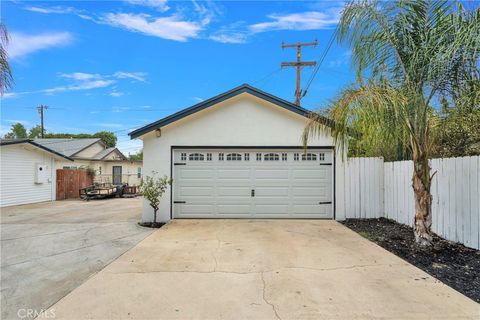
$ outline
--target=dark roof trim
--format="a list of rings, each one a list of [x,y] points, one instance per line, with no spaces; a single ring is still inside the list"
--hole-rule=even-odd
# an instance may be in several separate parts
[[[127,158],[118,148],[114,147],[113,148],[113,149],[102,157],[103,158],[97,159],[94,160],[105,160],[103,159],[112,153],[116,151],[120,154],[123,159],[123,160],[127,160]],[[101,152],[103,152],[102,150]],[[80,159],[79,157],[78,159]],[[86,159],[88,159],[87,157]]]
[[[129,133],[132,139],[139,137],[149,132],[179,120],[190,115],[226,100],[242,93],[248,93],[259,98],[270,102],[307,118],[313,113],[311,111],[298,106],[292,103],[258,89],[247,84],[244,84],[235,88],[187,108],[173,114]],[[333,126],[333,121],[322,117],[324,125],[331,127]]]
[[[88,145],[71,155],[72,157],[81,152],[85,150],[96,143],[99,142],[105,147],[106,147],[106,145],[99,137],[97,140]]]
[[[119,149],[115,147],[114,149],[102,158],[103,159],[112,153],[116,151],[122,156],[124,160],[128,160],[128,159]]]
[[[66,159],[70,161],[74,161],[73,159],[69,157],[51,149],[44,146],[35,142],[31,139],[23,139],[19,140],[15,140],[7,141],[5,140],[1,141],[1,145],[10,145],[28,143],[43,150],[56,155],[62,158]]]

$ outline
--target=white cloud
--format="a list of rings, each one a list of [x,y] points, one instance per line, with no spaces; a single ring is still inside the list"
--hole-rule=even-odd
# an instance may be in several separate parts
[[[73,36],[68,32],[58,32],[29,35],[21,33],[11,32],[10,35],[10,42],[7,51],[10,57],[10,58],[14,59],[22,57],[40,50],[44,50],[53,47],[58,47],[65,46],[69,44],[73,41]]]
[[[170,8],[167,4],[167,0],[125,0],[125,2],[136,5],[139,5],[153,8],[159,11],[163,12],[168,10]]]
[[[102,77],[98,74],[95,74],[79,72],[74,72],[76,73],[64,74],[66,73],[61,73],[60,76],[66,78],[82,81],[87,80],[95,79],[99,79]]]
[[[113,107],[112,110],[112,112],[116,113],[120,113],[125,112],[131,110],[131,108],[129,107]]]
[[[29,126],[30,124],[30,122],[25,120],[13,120],[15,119],[10,120],[6,119],[8,120],[4,120],[4,121],[9,123],[12,124],[20,123],[25,126]]]
[[[108,123],[103,122],[99,123],[95,123],[93,124],[100,127],[109,128],[122,128],[123,126],[123,125],[116,123]]]
[[[124,137],[127,139],[123,140],[119,140],[117,144],[117,148],[123,153],[126,155],[136,153],[141,150],[143,146],[143,142],[141,140],[137,139],[133,140],[129,140],[128,136]]]
[[[230,33],[216,33],[209,36],[209,39],[222,43],[238,44],[245,43],[247,40],[247,34],[239,32],[234,32]]]
[[[10,98],[21,95],[39,93],[51,95],[56,93],[74,91],[87,90],[110,87],[117,83],[118,79],[125,79],[129,78],[144,82],[146,73],[142,72],[122,72],[120,71],[110,75],[103,75],[95,73],[74,72],[72,73],[59,73],[58,77],[70,80],[71,84],[33,91],[17,92],[7,93],[1,98]],[[114,86],[109,94],[114,97],[119,97],[125,94],[119,91]]]
[[[204,101],[204,99],[199,97],[192,97],[192,99],[198,102],[200,102]]]
[[[349,64],[351,59],[352,52],[350,51],[345,51],[345,52],[335,58],[328,61],[328,66],[334,68],[344,66]]]
[[[254,33],[276,30],[311,30],[328,29],[338,23],[340,10],[329,10],[325,12],[314,11],[298,13],[294,13],[282,15],[278,14],[272,14],[268,16],[272,21],[257,23],[249,26],[249,29]]]
[[[4,93],[2,97],[0,98],[5,99],[14,98],[18,96],[18,93],[11,92],[13,93]]]
[[[224,43],[230,43],[234,44],[243,43],[247,42],[248,37],[250,32],[246,28],[244,21],[238,21],[228,25],[222,26],[216,31],[209,35],[209,39],[217,42]]]
[[[115,90],[109,93],[109,95],[113,97],[120,97],[124,95],[124,93],[123,92],[115,91]]]
[[[148,35],[176,41],[186,41],[190,38],[194,38],[198,36],[199,32],[202,30],[203,24],[198,22],[182,20],[179,16],[175,15],[164,17],[160,17],[156,18],[146,14],[120,13],[108,13],[103,17],[102,21],[112,26],[123,28],[135,32],[139,32]]]
[[[49,8],[43,7],[39,7],[32,6],[24,8],[26,9],[26,10],[39,13],[50,14],[54,13],[55,14],[59,14],[76,13],[77,11],[75,8],[71,7],[62,7],[58,6],[54,7],[47,7]]]
[[[113,73],[113,76],[120,79],[130,78],[141,82],[145,82],[146,80],[145,75],[146,77],[146,73],[142,72],[126,72],[121,71]]]
[[[51,94],[61,92],[71,91],[86,90],[107,87],[114,84],[116,82],[113,80],[88,80],[90,81],[85,81],[78,84],[71,85],[67,86],[61,86],[48,89],[40,90],[39,92],[47,94]]]

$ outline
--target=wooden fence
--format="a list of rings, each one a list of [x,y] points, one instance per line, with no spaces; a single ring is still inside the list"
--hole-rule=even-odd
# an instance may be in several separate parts
[[[71,199],[79,198],[79,190],[83,188],[93,184],[93,180],[92,176],[88,174],[86,170],[64,169],[57,169],[56,174],[56,200],[60,200]]]
[[[341,198],[337,196],[338,208],[343,210],[336,216],[350,218],[369,218],[386,217],[408,225],[413,225],[415,208],[412,184],[413,161],[383,162],[382,158],[351,158],[344,165],[337,169],[338,180],[342,182],[344,194]],[[432,230],[442,237],[449,240],[462,243],[470,247],[480,249],[480,156],[471,157],[436,159],[431,160],[432,171],[435,175],[432,181]]]

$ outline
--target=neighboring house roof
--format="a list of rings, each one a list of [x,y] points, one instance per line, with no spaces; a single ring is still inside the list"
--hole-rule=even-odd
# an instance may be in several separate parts
[[[59,152],[52,148],[43,145],[36,142],[35,140],[31,139],[1,139],[0,141],[0,145],[6,145],[25,144],[29,144],[44,151],[54,154],[56,156],[66,159],[70,161],[74,161],[73,159],[66,155]]]
[[[149,132],[179,120],[190,115],[212,106],[226,100],[243,93],[247,93],[267,101],[305,117],[310,117],[311,111],[296,105],[290,102],[260,90],[247,84],[242,85],[206,100],[157,121],[135,130],[129,133],[132,139],[139,137]],[[324,120],[322,122],[325,126],[333,127],[333,121],[327,118],[319,117]]]
[[[92,159],[97,160],[101,160],[108,156],[110,154],[116,151],[117,152],[121,155],[123,161],[128,159],[117,149],[118,148],[112,147],[104,150],[103,150],[94,156],[93,155]]]
[[[56,151],[57,152],[65,155],[71,157],[83,150],[96,143],[101,142],[104,146],[104,143],[98,138],[73,139],[72,139],[65,138],[67,139],[33,139],[38,144]]]

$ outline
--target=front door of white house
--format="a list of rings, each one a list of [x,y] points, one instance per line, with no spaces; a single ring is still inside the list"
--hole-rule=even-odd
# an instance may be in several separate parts
[[[331,149],[309,149],[307,153],[300,149],[257,149],[228,148],[224,149],[173,149],[173,202],[172,206],[174,218],[311,218],[333,218],[333,153]]]

